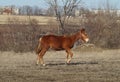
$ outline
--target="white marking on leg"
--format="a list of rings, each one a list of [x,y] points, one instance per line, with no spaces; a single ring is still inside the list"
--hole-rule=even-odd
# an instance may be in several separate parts
[[[43,64],[43,66],[46,66],[46,64]]]
[[[70,63],[71,59],[71,58],[67,60],[67,63]]]

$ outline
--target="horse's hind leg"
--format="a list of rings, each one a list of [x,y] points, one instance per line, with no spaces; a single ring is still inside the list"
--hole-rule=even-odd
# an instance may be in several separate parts
[[[45,66],[44,59],[43,61],[43,57],[47,50],[46,49],[42,49],[39,55],[39,60],[42,65]]]
[[[39,59],[39,55],[38,53],[36,65],[38,65],[40,61]]]

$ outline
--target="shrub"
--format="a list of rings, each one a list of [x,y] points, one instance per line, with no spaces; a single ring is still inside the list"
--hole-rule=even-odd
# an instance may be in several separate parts
[[[120,40],[119,42],[120,38],[120,27],[119,29],[120,25],[120,22],[116,22],[119,21],[119,16],[116,15],[116,12],[113,13],[109,12],[105,11],[107,12],[99,12],[98,14],[90,13],[89,14],[88,21],[85,25],[85,26],[88,30],[90,36],[91,42],[101,47],[110,48],[120,48]]]

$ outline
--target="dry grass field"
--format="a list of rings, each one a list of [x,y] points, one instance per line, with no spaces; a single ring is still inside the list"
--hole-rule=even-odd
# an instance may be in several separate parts
[[[74,54],[73,60],[72,61],[70,65],[66,65],[65,62],[66,53],[63,51],[48,51],[44,57],[47,66],[44,67],[40,65],[38,66],[35,65],[36,61],[36,56],[34,52],[22,53],[16,53],[11,51],[7,52],[0,52],[0,82],[120,82],[120,51],[119,49],[117,50],[101,50],[83,51],[73,50]]]
[[[14,21],[18,20],[16,21],[26,22],[26,23],[30,21],[29,18],[29,16],[13,15],[0,15],[0,24],[7,24],[8,23],[8,19],[12,19],[12,21],[16,20]],[[36,19],[40,25],[44,25],[50,22],[56,22],[56,18],[55,17],[41,16],[30,16],[30,19]]]

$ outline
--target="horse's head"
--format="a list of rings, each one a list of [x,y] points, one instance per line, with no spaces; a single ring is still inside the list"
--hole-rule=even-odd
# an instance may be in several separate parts
[[[82,28],[79,33],[80,33],[80,36],[81,40],[85,41],[83,42],[88,42],[89,40],[89,38],[84,28]]]

